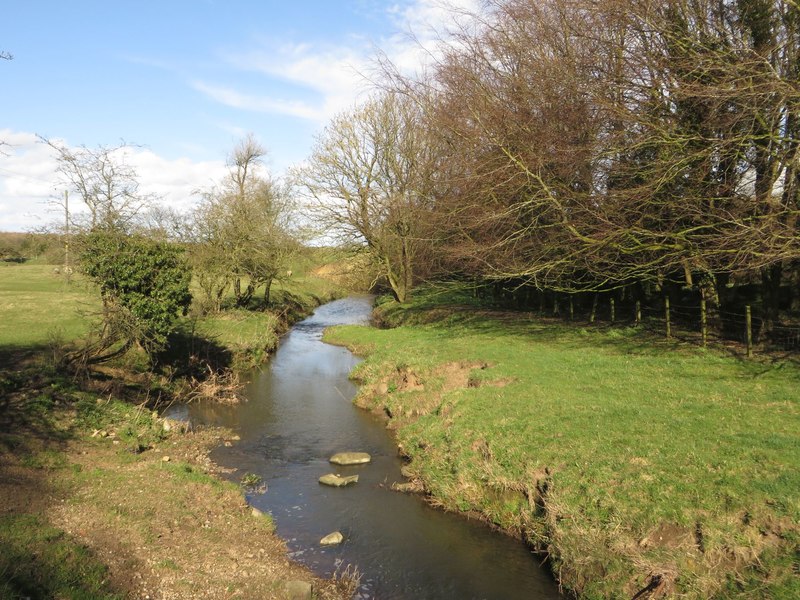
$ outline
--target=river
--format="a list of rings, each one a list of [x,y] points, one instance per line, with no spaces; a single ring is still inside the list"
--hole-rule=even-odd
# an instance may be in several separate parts
[[[391,482],[403,481],[395,445],[380,419],[355,407],[351,401],[356,389],[347,376],[359,360],[346,349],[321,342],[323,329],[336,324],[367,324],[371,310],[371,297],[351,297],[324,305],[289,331],[267,366],[252,373],[246,388],[247,402],[232,406],[191,404],[188,415],[194,422],[230,426],[242,438],[231,447],[221,447],[211,455],[217,464],[236,469],[233,478],[251,472],[263,478],[267,491],[247,495],[248,503],[273,516],[278,534],[287,541],[291,556],[323,577],[354,564],[362,576],[357,598],[400,599],[517,599],[542,600],[559,598],[556,584],[523,543],[493,531],[483,524],[430,508],[421,498],[390,491]],[[328,463],[329,456],[340,451],[362,451],[372,454],[372,463],[355,467],[337,467]],[[344,488],[331,488],[318,484],[318,477],[331,472],[360,475],[358,483]],[[345,543],[335,547],[320,547],[319,540],[337,529],[345,535]]]

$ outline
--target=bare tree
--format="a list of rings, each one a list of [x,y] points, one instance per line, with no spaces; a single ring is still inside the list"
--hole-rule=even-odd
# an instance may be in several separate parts
[[[542,288],[576,291],[625,286],[633,282],[675,280],[691,287],[707,277],[723,288],[731,273],[761,274],[765,306],[775,306],[782,265],[798,257],[797,111],[799,103],[797,3],[766,0],[674,2],[608,2],[496,0],[482,22],[463,32],[436,67],[432,87],[438,95],[431,128],[444,135],[447,160],[440,159],[448,189],[435,207],[453,266],[496,279],[519,278]]]
[[[269,303],[272,284],[286,270],[285,265],[298,248],[290,232],[290,224],[292,204],[287,188],[264,171],[262,160],[267,151],[249,134],[237,144],[229,158],[230,173],[220,186],[203,192],[203,199],[192,220],[193,249],[191,253],[197,269],[198,278],[209,309],[218,310],[225,291],[232,284],[237,305],[246,307],[252,299],[257,289],[263,286],[264,303]]]
[[[100,229],[127,231],[132,227],[140,212],[152,203],[154,196],[143,194],[139,191],[138,176],[135,169],[126,162],[126,152],[134,146],[124,143],[114,147],[100,146],[96,149],[91,149],[85,146],[74,148],[43,138],[39,138],[55,150],[58,163],[58,171],[64,184],[72,191],[76,193],[89,212],[88,222],[82,225],[91,230]]]
[[[318,140],[312,155],[304,167],[295,173],[295,179],[313,204],[313,209],[320,223],[342,242],[351,245],[364,245],[388,281],[397,300],[402,302],[407,299],[414,281],[414,262],[420,239],[421,211],[431,204],[435,154],[432,149],[431,139],[422,125],[422,114],[418,106],[409,98],[393,92],[381,92],[363,105],[336,117]]]

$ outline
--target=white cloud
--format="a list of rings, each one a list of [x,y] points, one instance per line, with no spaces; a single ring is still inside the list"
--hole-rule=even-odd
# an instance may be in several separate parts
[[[394,18],[399,32],[385,40],[381,44],[387,56],[401,73],[412,76],[418,74],[441,57],[442,44],[454,44],[454,35],[467,26],[475,15],[482,14],[481,0],[416,0],[404,6],[396,6],[390,11]]]
[[[39,141],[34,133],[0,130],[0,139],[9,145],[3,147],[7,156],[0,156],[0,231],[21,231],[34,229],[61,220],[60,208],[49,201],[61,197],[65,188],[60,182],[57,170],[58,164],[52,149]],[[209,186],[222,178],[227,171],[223,160],[195,162],[187,158],[165,159],[148,149],[138,148],[129,148],[125,151],[127,162],[137,170],[141,193],[157,195],[159,203],[182,212],[191,208],[197,201],[195,190]],[[76,199],[70,206],[77,212],[81,211],[80,203]]]
[[[257,96],[243,93],[228,87],[218,86],[198,81],[191,82],[193,88],[210,97],[221,104],[235,108],[259,112],[283,114],[313,120],[319,120],[322,116],[318,110],[301,101],[275,99],[267,96]]]
[[[223,160],[195,162],[187,158],[168,160],[147,149],[128,150],[128,163],[136,169],[140,183],[140,192],[147,194],[152,194],[159,198],[158,203],[182,212],[189,210],[196,204],[198,199],[195,193],[198,189],[206,188],[220,181],[228,171]]]
[[[345,42],[337,45],[330,43],[265,43],[254,49],[225,53],[224,58],[233,69],[260,73],[289,82],[317,94],[319,99],[313,106],[306,102],[279,100],[248,95],[229,88],[195,82],[194,87],[218,101],[229,106],[267,112],[277,112],[319,121],[324,123],[337,113],[351,107],[369,88],[377,67],[376,58],[380,51],[403,73],[412,76],[419,73],[439,55],[438,47],[461,22],[480,9],[480,0],[457,0],[446,2],[439,0],[416,0],[402,5],[396,4],[384,9],[386,15],[394,23],[397,33],[384,38],[370,40],[354,35]]]
[[[1,147],[5,155],[0,155],[0,231],[18,231],[40,227],[51,218],[48,213],[48,201],[56,191],[55,178],[56,163],[49,148],[39,142],[35,134],[0,129],[0,139],[8,145]]]
[[[318,99],[313,107],[303,102],[304,114],[295,111],[294,116],[300,116],[321,122],[325,122],[336,113],[352,105],[353,101],[366,86],[363,74],[369,67],[366,48],[355,48],[346,46],[318,45],[303,44],[285,44],[236,53],[229,53],[224,57],[230,65],[239,70],[256,72],[294,84],[303,89],[305,95],[309,91],[315,93]]]

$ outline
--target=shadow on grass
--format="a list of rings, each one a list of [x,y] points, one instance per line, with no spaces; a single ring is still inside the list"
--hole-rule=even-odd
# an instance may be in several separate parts
[[[0,518],[0,546],[4,549],[0,555],[0,598],[60,598],[105,599],[122,598],[123,594],[115,592],[107,581],[107,569],[94,555],[91,551],[63,531],[50,526],[44,519],[36,515],[5,515]]]
[[[567,321],[557,317],[544,317],[528,311],[489,308],[473,304],[444,304],[437,298],[426,299],[409,306],[388,306],[378,318],[377,326],[421,325],[444,330],[455,336],[460,331],[466,335],[485,336],[494,340],[513,337],[535,342],[558,344],[561,348],[583,351],[595,348],[618,355],[662,356],[666,353],[700,356],[704,352],[711,352],[734,359],[755,378],[778,369],[786,370],[787,375],[800,379],[800,357],[797,353],[779,352],[762,350],[754,359],[748,359],[744,345],[710,336],[708,350],[702,349],[702,339],[699,332],[673,330],[672,338],[666,339],[663,329],[664,322],[645,320],[637,325],[632,322],[627,323],[589,322],[582,320]]]
[[[52,526],[44,516],[49,507],[66,493],[57,473],[69,465],[65,452],[67,441],[72,437],[67,426],[58,419],[59,405],[72,404],[74,388],[70,382],[31,360],[42,352],[43,348],[23,348],[4,346],[0,348],[0,489],[0,598],[123,598],[107,582],[107,568],[87,547],[65,532]]]
[[[57,404],[70,402],[67,394],[71,386],[68,381],[58,377],[46,369],[29,364],[29,360],[36,350],[22,351],[16,348],[0,347],[0,356],[3,366],[0,370],[0,452],[27,453],[41,447],[62,447],[70,436],[66,431],[58,427],[53,418],[53,412]]]

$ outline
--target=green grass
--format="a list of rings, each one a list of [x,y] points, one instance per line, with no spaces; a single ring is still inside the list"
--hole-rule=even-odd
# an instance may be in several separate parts
[[[55,350],[62,345],[80,339],[92,330],[95,319],[92,313],[99,309],[99,294],[87,280],[79,275],[74,275],[70,284],[66,284],[63,277],[54,273],[52,265],[25,263],[21,264],[0,262],[0,351],[11,353],[22,350]],[[232,352],[239,366],[245,367],[261,363],[278,342],[278,336],[285,325],[308,313],[319,304],[342,294],[341,289],[325,280],[310,274],[314,264],[307,257],[293,264],[293,274],[273,284],[270,307],[265,311],[262,306],[255,310],[232,309],[194,319],[186,317],[178,326],[184,335],[194,332],[213,341]],[[128,367],[136,367],[129,362],[138,357],[128,357]]]
[[[0,598],[61,598],[73,600],[123,598],[122,594],[115,593],[107,582],[107,569],[91,551],[64,532],[47,524],[42,518],[32,515],[0,515]]]
[[[630,597],[645,585],[648,574],[662,573],[676,590],[688,597],[791,597],[798,589],[797,559],[800,515],[800,369],[790,364],[773,365],[735,360],[717,353],[658,341],[631,329],[594,329],[538,323],[519,313],[496,315],[443,306],[453,298],[423,295],[410,306],[384,305],[383,321],[395,324],[416,323],[386,330],[352,327],[334,329],[326,337],[369,356],[354,375],[367,383],[365,394],[383,381],[382,397],[360,401],[386,406],[395,417],[399,441],[432,494],[451,509],[478,510],[501,526],[519,531],[548,551],[565,584],[589,597]],[[444,363],[489,365],[472,371],[468,385],[449,386]],[[426,390],[404,390],[404,373],[413,372]],[[673,529],[676,540],[655,540],[664,527]]]
[[[0,346],[20,348],[44,347],[57,339],[69,342],[90,332],[94,320],[92,313],[99,309],[99,296],[87,280],[78,274],[74,275],[70,284],[65,283],[63,276],[53,273],[54,265],[38,264],[34,261],[25,263],[0,262]],[[310,274],[318,261],[328,258],[330,253],[309,250],[308,256],[300,256],[290,265],[293,275],[274,282],[271,294],[271,316],[255,312],[246,319],[240,314],[246,311],[235,311],[232,317],[218,320],[214,317],[209,318],[206,327],[210,335],[220,335],[225,342],[250,345],[254,332],[261,331],[277,315],[307,310],[342,293],[340,288],[330,282]],[[233,298],[229,289],[228,302]]]
[[[187,320],[181,325],[184,335],[192,333],[209,340],[231,351],[234,357],[234,365],[238,368],[244,368],[262,363],[278,344],[280,336],[288,325],[307,315],[317,306],[342,294],[342,290],[322,279],[301,274],[285,281],[276,282],[272,289],[270,307],[266,310],[229,309],[216,313],[210,313],[192,320]]]
[[[52,265],[0,263],[0,345],[8,347],[27,348],[44,346],[57,339],[68,341],[78,338],[90,330],[92,321],[91,313],[99,307],[97,296],[90,288],[86,281],[75,275],[68,286],[62,276],[54,274]]]
[[[209,314],[199,318],[193,325],[197,335],[210,340],[232,351],[238,363],[245,366],[262,362],[269,351],[277,345],[280,322],[278,316],[272,312],[258,312],[241,309],[232,309],[217,313]]]

